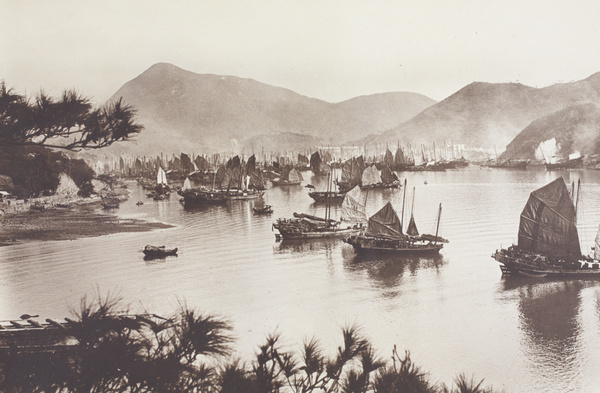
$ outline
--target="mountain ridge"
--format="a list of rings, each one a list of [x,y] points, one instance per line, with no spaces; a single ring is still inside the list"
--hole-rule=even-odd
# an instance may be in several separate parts
[[[505,146],[512,140],[528,125],[534,120],[564,108],[583,102],[600,103],[600,72],[580,81],[556,84],[541,88],[530,87],[519,83],[502,83],[474,82],[464,87],[440,102],[431,106],[407,121],[378,135],[369,135],[358,142],[369,140],[378,143],[401,141],[423,143],[434,141],[453,141],[477,147],[498,145]],[[429,130],[428,140],[423,140],[423,130]]]
[[[407,92],[385,93],[357,97],[338,103],[330,103],[314,98],[306,97],[285,88],[271,86],[251,79],[211,74],[197,74],[167,63],[157,63],[135,78],[126,83],[113,95],[109,101],[121,97],[136,108],[139,120],[146,128],[138,137],[134,150],[154,150],[158,148],[177,151],[176,141],[203,150],[224,150],[260,135],[293,133],[307,135],[307,144],[318,138],[325,143],[340,144],[365,134],[365,127],[372,132],[380,132],[407,119],[436,102],[420,94]]]

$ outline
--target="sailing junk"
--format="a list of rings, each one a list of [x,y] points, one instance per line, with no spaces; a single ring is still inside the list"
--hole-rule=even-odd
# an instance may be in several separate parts
[[[555,138],[551,138],[551,139],[541,142],[536,150],[536,155],[540,153],[545,162],[546,169],[553,170],[575,168],[579,168],[583,167],[583,162],[584,156],[578,151],[569,155],[568,158],[561,158],[559,154],[560,151],[559,146]]]
[[[291,185],[299,185],[303,179],[301,173],[290,165],[283,168],[282,173],[280,177],[272,180],[272,184],[280,186]]]
[[[576,225],[576,206],[573,201],[574,188],[570,196],[563,177],[559,178],[539,189],[532,192],[520,216],[518,243],[505,249],[496,250],[492,257],[498,261],[504,275],[522,275],[530,277],[565,276],[585,277],[600,275],[600,271],[597,258],[584,257],[581,253],[578,232]]]
[[[326,203],[325,217],[319,217],[312,215],[298,213],[294,213],[294,218],[289,219],[283,218],[279,218],[272,226],[278,230],[283,239],[297,239],[320,238],[343,237],[359,233],[362,229],[362,224],[352,218],[361,214],[343,216],[344,221],[349,222],[345,227],[341,221],[331,219],[331,203]],[[350,192],[346,194],[346,198],[356,198],[356,194]],[[355,200],[354,202],[348,202],[348,204],[352,204],[353,208],[360,209]],[[329,176],[328,187],[331,187],[331,179]],[[356,188],[356,189],[360,194],[360,190]],[[342,203],[346,205],[346,200]]]
[[[398,254],[420,254],[438,252],[448,240],[444,239],[438,235],[441,212],[441,203],[439,206],[436,229],[436,235],[424,234],[419,234],[414,219],[412,212],[410,221],[406,234],[403,233],[401,220],[389,201],[388,203],[375,214],[369,218],[366,230],[364,234],[351,236],[345,240],[348,244],[352,245],[357,252],[386,252]]]

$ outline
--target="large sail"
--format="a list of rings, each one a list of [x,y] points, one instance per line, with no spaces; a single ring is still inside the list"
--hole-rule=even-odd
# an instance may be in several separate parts
[[[536,149],[535,154],[537,158],[541,158],[547,163],[556,163],[559,159],[559,149],[557,143],[556,138],[551,138],[551,139],[541,142]]]
[[[521,214],[518,238],[519,247],[532,252],[544,254],[555,258],[569,260],[577,260],[581,255],[580,246],[576,224],[576,214],[574,205],[563,178],[561,177],[539,189],[532,192]]]
[[[187,176],[183,184],[182,190],[188,190],[192,189],[191,183],[188,177],[187,179]]]
[[[392,152],[388,149],[386,149],[386,152],[384,158],[384,164],[388,166],[393,166],[394,162],[394,158]]]
[[[389,201],[386,205],[375,214],[369,218],[367,229],[365,233],[366,236],[390,238],[398,239],[403,235],[399,218]]]
[[[395,180],[396,182],[397,178],[391,170],[389,166],[387,165],[386,165],[382,167],[381,174],[381,179],[384,184],[392,184]]]
[[[595,238],[594,253],[594,259],[596,260],[600,260],[600,225],[599,227]]]
[[[299,182],[303,180],[301,173],[294,168],[289,172],[288,178],[290,182]]]
[[[398,147],[396,152],[394,161],[397,166],[402,165],[406,163],[403,151],[402,150],[400,147]]]
[[[372,186],[381,183],[381,177],[375,165],[366,168],[363,172],[361,180],[362,186],[365,187]]]
[[[418,236],[419,234],[419,232],[417,228],[415,220],[413,215],[411,215],[411,216],[408,227],[407,228],[407,234],[411,235],[412,236]]]
[[[352,183],[353,179],[352,176],[352,160],[354,159],[349,159],[343,163],[342,166],[342,172],[341,177],[342,181],[350,183]]]
[[[368,219],[366,213],[366,194],[364,197],[362,194],[359,186],[355,186],[354,188],[345,194],[341,209],[342,209],[341,215],[341,219],[345,221],[357,223],[367,223]]]
[[[310,160],[310,167],[314,174],[320,174],[320,165],[322,161],[321,157],[318,151],[316,151],[311,155]]]
[[[167,179],[165,171],[161,168],[163,167],[159,167],[157,175],[157,184],[161,185],[162,184],[167,185]]]

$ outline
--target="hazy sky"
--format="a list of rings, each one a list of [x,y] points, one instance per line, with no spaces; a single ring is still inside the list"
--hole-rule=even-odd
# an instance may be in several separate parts
[[[192,72],[239,76],[290,89],[307,96],[337,102],[361,95],[393,91],[418,92],[440,101],[472,81],[497,82],[517,82],[537,87],[583,79],[600,70],[600,1],[512,0],[493,1],[477,0],[317,1],[313,0],[195,1],[104,1],[48,1],[0,0],[0,78],[20,93],[32,94],[42,88],[54,95],[73,87],[98,102],[106,100],[124,84],[158,62],[168,62]]]

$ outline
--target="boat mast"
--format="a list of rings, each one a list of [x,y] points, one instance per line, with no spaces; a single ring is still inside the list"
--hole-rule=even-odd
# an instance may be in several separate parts
[[[407,179],[405,178],[404,186],[403,199],[401,217],[401,230],[403,227],[404,211],[405,203],[406,191],[407,183]]]
[[[413,216],[414,207],[415,193],[415,187],[413,187],[413,195],[411,209],[411,219]]]
[[[441,219],[442,206],[440,202],[439,206],[437,222],[436,229],[435,238],[434,243],[437,243],[437,240],[439,231],[440,217]]]
[[[577,223],[577,216],[578,206],[580,191],[580,179],[578,179],[577,194],[575,202],[575,223]]]
[[[325,215],[325,219],[327,223],[328,226],[329,224],[330,209],[329,204],[329,198],[330,184],[331,172],[329,172],[327,178],[326,195],[325,199],[326,203]]]

